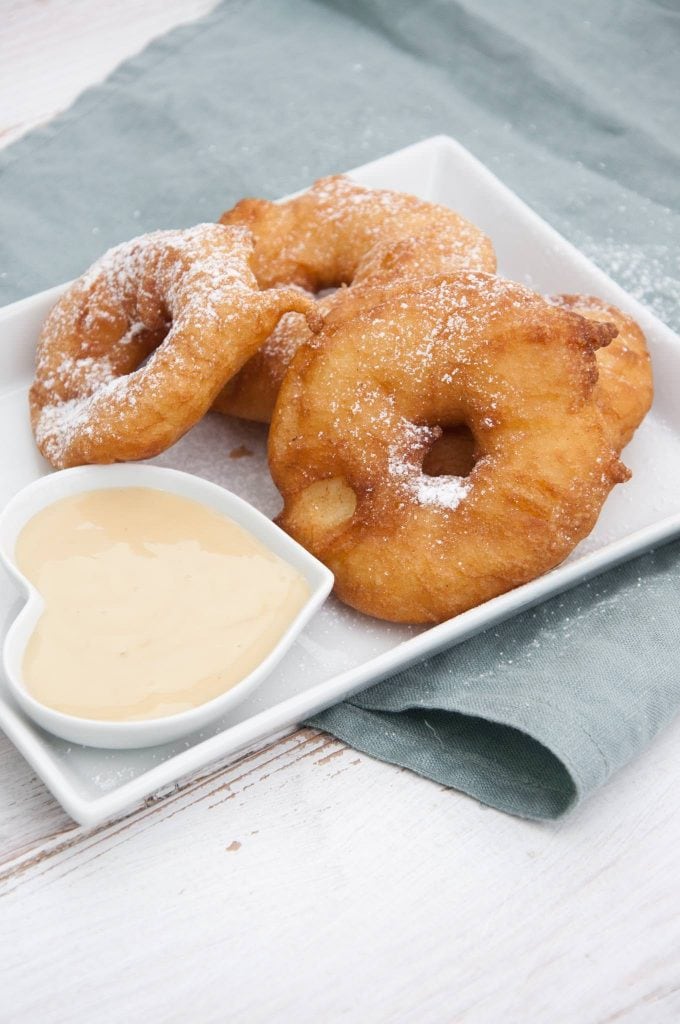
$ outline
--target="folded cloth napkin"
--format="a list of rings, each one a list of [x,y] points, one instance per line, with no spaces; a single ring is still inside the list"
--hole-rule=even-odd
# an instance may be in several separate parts
[[[221,5],[207,19],[171,32],[82,96],[68,112],[0,154],[0,301],[9,302],[80,273],[105,247],[143,231],[210,220],[243,194],[279,195],[297,189],[318,176],[347,168],[434,133],[455,135],[554,225],[676,328],[680,325],[677,256],[680,236],[679,153],[677,142],[678,21],[670,7],[575,0],[571,3],[491,0],[412,3],[408,0],[287,0],[235,0]],[[537,818],[560,816],[642,748],[680,706],[680,690],[670,655],[678,643],[680,545],[674,543],[593,580],[315,717],[313,723],[376,756],[408,767],[511,813]]]

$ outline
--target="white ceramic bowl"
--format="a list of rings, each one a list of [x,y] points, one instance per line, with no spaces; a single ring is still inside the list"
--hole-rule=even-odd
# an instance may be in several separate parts
[[[11,693],[23,710],[42,727],[63,739],[90,746],[121,749],[151,746],[169,742],[203,727],[243,700],[269,675],[310,619],[326,599],[333,585],[333,574],[320,562],[261,513],[239,497],[217,485],[187,473],[155,466],[122,464],[110,466],[88,466],[65,470],[41,478],[19,491],[6,507],[0,519],[0,557],[27,596],[27,602],[11,626],[3,647],[4,669]],[[42,509],[62,498],[87,491],[123,487],[154,488],[194,500],[229,517],[302,574],[310,588],[310,597],[274,648],[255,669],[223,694],[191,710],[159,718],[129,722],[91,720],[62,713],[46,706],[30,695],[23,682],[22,666],[26,647],[44,607],[42,596],[18,569],[13,558],[17,539],[26,523]]]

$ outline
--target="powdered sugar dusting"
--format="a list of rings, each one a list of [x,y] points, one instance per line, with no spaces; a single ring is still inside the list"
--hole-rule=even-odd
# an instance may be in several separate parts
[[[223,331],[241,316],[258,285],[249,265],[253,242],[247,229],[205,223],[184,231],[157,231],[108,250],[68,291],[49,314],[41,334],[33,393],[39,413],[35,427],[36,439],[43,453],[56,465],[63,464],[66,453],[78,437],[93,436],[88,429],[97,407],[107,414],[97,417],[98,432],[104,435],[136,408],[140,399],[161,398],[153,370],[154,356],[143,370],[139,366],[162,341],[165,372],[195,373],[198,388],[212,331]],[[186,331],[191,339],[176,353],[171,344],[180,331]],[[143,393],[136,387],[140,374],[144,377]]]
[[[451,476],[443,476],[435,477],[422,474],[417,479],[415,490],[415,497],[419,504],[426,506],[437,506],[449,509],[454,509],[469,495],[471,488],[471,482],[466,478]]]
[[[488,240],[476,226],[448,208],[424,201],[403,192],[363,187],[343,176],[333,176],[319,181],[305,194],[321,224],[330,229],[336,225],[342,235],[349,230],[358,232],[362,239],[364,254],[372,242],[390,239],[394,242],[406,236],[439,229],[446,232],[449,250],[463,256],[468,267],[492,270],[493,251]]]
[[[491,242],[480,229],[447,207],[424,201],[406,193],[367,188],[341,176],[319,180],[306,192],[280,204],[248,199],[223,215],[222,222],[228,224],[245,224],[253,230],[256,240],[255,266],[262,287],[294,282],[315,291],[325,287],[351,283],[361,262],[376,243],[383,242],[394,244],[409,236],[439,237],[448,258],[455,257],[459,265],[486,271],[495,271],[495,256]]]
[[[649,307],[664,321],[677,329],[680,325],[680,252],[662,244],[640,246],[585,237],[580,240],[580,246],[586,254],[618,281],[627,292]]]
[[[246,229],[232,228],[225,232],[224,226],[204,222],[186,230],[155,231],[123,243],[108,250],[77,282],[86,290],[90,290],[104,279],[114,302],[123,302],[130,293],[139,291],[141,298],[153,299],[155,294],[141,283],[148,274],[150,260],[160,263],[160,272],[167,271],[180,260],[184,270],[194,272],[201,293],[200,302],[218,299],[226,282],[235,287],[245,289],[250,282],[244,280],[244,266],[251,247]],[[181,286],[181,278],[170,273],[167,281],[170,301]],[[241,246],[248,250],[245,255]]]

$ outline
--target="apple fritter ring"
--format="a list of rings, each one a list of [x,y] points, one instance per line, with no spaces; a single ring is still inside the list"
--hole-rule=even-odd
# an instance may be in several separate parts
[[[596,297],[575,295],[562,295],[549,298],[550,302],[592,320],[614,324],[618,332],[610,344],[597,352],[598,379],[596,398],[602,410],[612,442],[620,452],[630,441],[635,431],[651,407],[653,396],[653,383],[651,363],[644,333],[632,318],[617,308]]]
[[[382,299],[352,318],[328,317],[318,337],[297,352],[281,387],[269,435],[270,467],[285,504],[278,523],[334,571],[338,597],[361,611],[389,621],[440,622],[532,579],[561,562],[592,527],[611,488],[629,476],[611,445],[593,392],[597,381],[595,350],[611,341],[615,329],[553,306],[524,287],[488,274],[466,272],[453,276],[440,276],[385,290]],[[465,425],[474,439],[476,461],[468,475],[431,476],[423,470],[423,460],[442,432]]]
[[[319,180],[307,191],[287,201],[276,203],[260,199],[243,199],[221,216],[221,223],[249,227],[255,239],[254,271],[260,285],[267,288],[282,284],[295,284],[311,292],[351,283],[363,258],[376,243],[434,232],[447,235],[450,250],[469,268],[493,272],[495,268],[495,254],[490,240],[474,225],[450,209],[402,192],[365,188],[341,174]]]
[[[281,316],[291,310],[314,315],[314,302],[293,287],[261,290],[250,267],[254,244],[245,228],[208,224],[181,231],[163,231],[144,236],[110,250],[61,297],[46,319],[39,340],[35,379],[30,391],[30,415],[37,443],[44,456],[56,467],[141,459],[156,455],[172,444],[205,414],[228,379],[237,372],[271,333]]]
[[[452,210],[405,193],[365,188],[340,175],[322,179],[306,192],[286,202],[277,203],[256,199],[244,199],[222,216],[221,223],[247,225],[255,237],[254,271],[262,287],[291,283],[313,293],[336,287],[342,290],[321,300],[321,314],[346,297],[346,291],[378,275],[387,277],[438,272],[456,267],[493,272],[497,266],[492,243],[478,228]],[[310,336],[303,318],[293,314],[285,318],[265,345],[220,395],[214,408],[223,413],[268,422],[282,380],[293,353]],[[394,244],[409,238],[402,248]]]

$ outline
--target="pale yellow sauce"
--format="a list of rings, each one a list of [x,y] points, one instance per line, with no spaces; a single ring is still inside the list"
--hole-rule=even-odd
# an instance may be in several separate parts
[[[271,651],[309,597],[309,586],[301,574],[228,518],[192,500],[149,488],[122,488],[93,491],[60,500],[41,511],[21,530],[16,549],[17,565],[45,599],[45,609],[28,644],[23,665],[24,682],[29,692],[43,704],[69,714],[90,719],[128,721],[165,716],[193,708],[223,693],[247,675]]]

